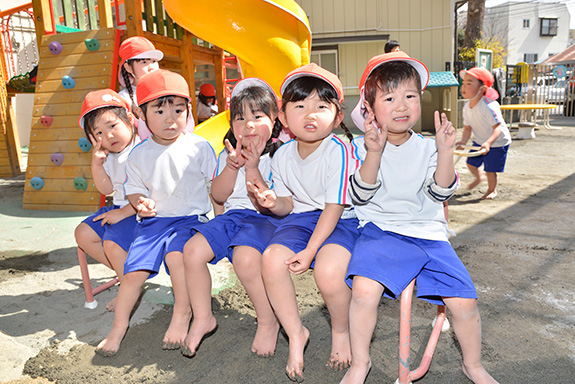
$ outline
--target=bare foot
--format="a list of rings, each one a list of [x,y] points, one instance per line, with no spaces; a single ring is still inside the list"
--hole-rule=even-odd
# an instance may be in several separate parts
[[[484,175],[480,175],[480,177],[479,177],[474,180],[468,185],[467,189],[470,190],[474,188],[480,184],[484,179],[485,178]]]
[[[497,191],[495,190],[493,191],[488,191],[480,198],[483,200],[487,200],[494,199],[497,195]]]
[[[350,345],[349,332],[341,333],[334,333],[332,330],[332,349],[329,360],[326,364],[327,367],[336,371],[340,371],[346,369],[350,366],[352,357],[351,354],[351,349]]]
[[[214,334],[217,329],[217,323],[216,318],[212,316],[209,320],[205,321],[200,321],[196,319],[193,321],[189,331],[182,344],[181,345],[181,352],[184,356],[189,357],[193,357],[196,353],[199,346],[204,339]]]
[[[251,351],[255,354],[261,357],[271,357],[274,355],[276,346],[279,329],[279,323],[275,320],[273,324],[262,324],[258,322],[256,334],[251,347]]]
[[[358,362],[354,361],[351,366],[351,367],[347,372],[339,384],[363,384],[367,377],[371,368],[371,361],[368,361],[367,364],[359,364]]]
[[[113,327],[110,332],[104,340],[100,342],[96,348],[95,353],[101,356],[106,357],[110,357],[115,356],[118,352],[122,341],[127,331],[127,329],[117,327]]]
[[[169,326],[164,336],[163,342],[162,349],[168,350],[172,350],[179,349],[186,337],[192,315],[191,311],[185,314],[181,314],[173,313],[171,321]]]
[[[111,301],[106,304],[106,307],[107,311],[112,312],[116,311],[115,310],[117,299],[117,297],[116,297],[111,300]]]
[[[309,341],[309,330],[302,326],[302,331],[299,335],[289,339],[289,343],[288,362],[286,368],[286,374],[290,380],[300,383],[304,380],[303,372],[304,370],[304,362],[303,355],[306,347]]]
[[[473,367],[469,367],[469,368],[464,365],[461,367],[464,373],[473,383],[478,384],[499,384],[484,368],[480,363],[479,366]]]

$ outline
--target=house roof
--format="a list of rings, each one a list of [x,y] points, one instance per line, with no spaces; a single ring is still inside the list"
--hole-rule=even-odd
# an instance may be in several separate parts
[[[541,64],[548,64],[555,63],[553,64],[575,62],[575,43],[567,48],[563,51],[548,58],[542,61]]]
[[[453,73],[448,71],[449,72],[431,72],[429,82],[427,88],[437,87],[458,86],[459,84]]]

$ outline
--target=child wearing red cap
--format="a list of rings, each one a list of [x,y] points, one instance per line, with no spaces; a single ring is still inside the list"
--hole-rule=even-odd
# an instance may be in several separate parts
[[[211,209],[208,189],[215,169],[216,161],[214,151],[206,140],[186,131],[186,121],[190,119],[189,104],[191,100],[187,83],[180,74],[158,69],[142,77],[137,90],[139,114],[146,122],[153,136],[143,141],[132,150],[128,159],[124,189],[125,194],[137,212],[139,219],[133,242],[124,265],[124,278],[120,286],[112,331],[98,346],[96,352],[105,356],[111,356],[117,353],[129,325],[130,315],[141,293],[142,287],[147,279],[156,275],[163,263],[170,275],[174,297],[173,315],[163,341],[163,349],[178,349],[187,333],[192,314],[185,281],[183,259],[183,248],[190,236],[190,228],[208,221],[206,215]]]
[[[113,206],[102,208],[84,220],[75,230],[75,237],[78,244],[87,254],[115,271],[121,283],[123,276],[123,266],[129,248],[133,239],[133,234],[136,224],[135,211],[124,194],[123,186],[127,158],[131,150],[139,141],[133,125],[133,117],[126,101],[110,88],[87,93],[83,103],[81,115],[78,122],[93,146],[91,168],[95,186],[104,195],[113,194]],[[105,306],[110,311],[114,311],[116,302],[116,297]]]
[[[505,163],[511,139],[509,130],[502,116],[499,103],[496,101],[498,94],[492,87],[494,80],[493,76],[487,69],[476,67],[460,73],[462,80],[461,90],[462,96],[468,100],[463,109],[464,128],[461,140],[457,142],[456,146],[466,145],[473,132],[474,138],[473,145],[486,150],[485,154],[467,158],[467,167],[475,179],[468,185],[468,189],[472,189],[479,185],[484,178],[483,173],[478,169],[482,165],[489,186],[481,199],[494,199],[497,195],[498,173],[504,172]]]
[[[361,227],[361,234],[354,247],[347,273],[347,283],[352,286],[352,298],[350,308],[350,324],[352,364],[341,383],[364,383],[371,367],[370,343],[377,321],[377,312],[382,295],[396,299],[415,277],[418,297],[435,304],[445,304],[451,310],[453,327],[463,354],[463,371],[474,383],[497,383],[481,365],[481,324],[476,302],[477,294],[468,272],[448,241],[448,229],[442,204],[455,192],[460,183],[454,168],[453,158],[456,130],[443,114],[435,113],[436,140],[429,139],[415,133],[412,129],[421,116],[421,92],[428,83],[429,73],[424,64],[402,52],[393,52],[376,56],[370,60],[360,82],[360,100],[352,115],[355,123],[365,131],[365,136],[355,139],[352,144],[353,154],[363,162],[350,179],[350,191]]]
[[[139,80],[142,76],[159,68],[158,62],[164,57],[163,52],[156,50],[154,45],[147,38],[139,36],[134,36],[123,41],[119,49],[119,53],[121,62],[118,77],[120,84],[124,87],[119,93],[134,109],[138,104],[136,96],[137,85]]]
[[[197,109],[198,123],[201,123],[218,113],[218,107],[216,103],[216,96],[215,87],[209,83],[205,83],[200,86],[198,98],[197,103]]]
[[[248,179],[248,186],[256,198],[260,211],[285,217],[271,239],[262,259],[262,274],[266,291],[277,316],[289,339],[289,352],[286,374],[293,381],[303,381],[304,360],[303,356],[309,337],[309,330],[303,326],[298,309],[294,285],[290,275],[299,275],[314,267],[314,277],[331,316],[332,336],[332,349],[327,365],[336,370],[340,370],[348,366],[351,359],[348,319],[351,292],[345,283],[345,274],[353,245],[358,234],[358,222],[350,207],[347,189],[350,162],[349,147],[332,132],[341,125],[351,141],[352,137],[342,121],[343,88],[336,75],[314,64],[308,64],[289,73],[281,86],[282,106],[278,116],[283,125],[295,135],[295,139],[282,145],[272,159],[273,190],[258,180]]]
[[[211,309],[211,279],[207,263],[215,264],[225,258],[229,259],[253,304],[257,319],[257,330],[250,350],[259,356],[268,357],[275,353],[279,324],[266,294],[261,275],[261,258],[280,219],[259,213],[250,198],[246,185],[246,179],[256,179],[267,185],[271,185],[271,166],[272,156],[281,143],[276,140],[283,126],[276,119],[278,112],[278,100],[272,88],[259,78],[245,78],[237,83],[232,91],[230,106],[230,128],[224,140],[225,148],[219,155],[217,171],[211,187],[211,194],[214,201],[224,205],[225,213],[217,216],[206,224],[192,229],[197,232],[186,244],[184,250],[184,262],[188,289],[194,316],[192,324],[181,351],[186,356],[193,356],[202,340],[216,329],[217,323]]]

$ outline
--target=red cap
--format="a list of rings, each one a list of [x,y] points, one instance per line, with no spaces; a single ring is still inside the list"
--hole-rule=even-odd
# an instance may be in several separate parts
[[[499,98],[499,94],[495,89],[491,88],[494,82],[494,78],[490,71],[485,68],[481,67],[475,67],[468,70],[461,70],[459,73],[461,79],[463,80],[467,74],[481,81],[488,88],[485,93],[485,96],[491,99],[495,100]]]
[[[102,90],[92,91],[86,95],[82,105],[81,114],[78,123],[81,128],[84,128],[85,115],[90,112],[103,107],[120,107],[125,108],[127,112],[130,112],[130,108],[127,102],[119,95],[114,91],[110,89],[100,89]]]
[[[325,81],[331,85],[334,89],[338,95],[340,103],[344,101],[343,88],[342,83],[336,75],[329,71],[321,67],[314,63],[310,63],[294,70],[289,73],[285,78],[281,86],[280,90],[282,94],[283,94],[288,85],[294,80],[303,77],[309,76],[319,78]]]
[[[159,69],[142,76],[138,84],[136,91],[136,95],[139,107],[145,103],[163,96],[178,96],[183,97],[190,101],[191,99],[188,85],[184,77],[177,73],[172,71]]]
[[[139,36],[136,36],[125,39],[120,46],[119,50],[120,60],[121,58],[120,69],[128,59],[153,59],[160,61],[164,55],[162,51],[156,50],[154,45],[147,38]],[[125,83],[120,71],[118,72],[120,85],[125,86]]]
[[[364,92],[365,83],[370,74],[379,66],[385,63],[395,61],[405,62],[413,66],[420,76],[421,84],[421,90],[425,89],[429,81],[429,71],[425,65],[420,61],[410,57],[404,51],[396,51],[378,55],[371,58],[362,75],[359,86],[360,92],[360,98],[357,104],[351,113],[351,117],[355,124],[360,130],[364,131],[363,123],[365,120],[362,110],[364,106],[365,97]]]
[[[203,95],[207,97],[216,97],[215,88],[212,84],[209,83],[205,83],[200,86],[200,93]]]

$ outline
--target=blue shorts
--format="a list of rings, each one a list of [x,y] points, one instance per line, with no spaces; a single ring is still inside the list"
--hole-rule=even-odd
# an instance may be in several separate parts
[[[214,258],[210,263],[215,264],[222,259],[226,257],[233,263],[233,250],[235,246],[249,246],[263,253],[281,220],[273,217],[261,214],[256,211],[247,209],[236,209],[217,216],[208,222],[197,227],[192,227],[192,233],[197,232],[201,233],[207,240],[214,254]]]
[[[134,235],[137,224],[136,215],[128,217],[114,224],[107,224],[101,225],[101,221],[93,221],[94,218],[102,214],[115,209],[121,209],[116,205],[111,207],[103,207],[96,212],[85,219],[82,222],[87,224],[103,241],[112,241],[121,247],[124,251],[128,252],[130,245],[134,239]]]
[[[417,297],[433,304],[444,304],[441,297],[477,298],[475,287],[467,270],[451,246],[448,241],[441,241],[427,240],[400,235],[389,231],[383,231],[373,223],[368,223],[361,230],[361,235],[357,241],[351,257],[346,278],[347,285],[352,286],[353,276],[363,276],[381,283],[385,287],[384,296],[394,299],[398,297],[414,278],[416,277]]]
[[[492,147],[487,154],[474,157],[468,157],[467,164],[471,165],[478,168],[483,164],[485,172],[489,172],[500,173],[504,171],[509,145],[501,147]],[[480,145],[473,141],[473,145],[479,147]]]
[[[270,244],[277,244],[282,245],[297,253],[305,249],[318,221],[320,216],[323,211],[319,210],[318,211],[290,214],[283,219],[280,225],[273,235]],[[357,218],[340,219],[340,220],[330,236],[325,240],[322,246],[329,244],[336,244],[341,246],[346,249],[351,253],[354,247],[355,242],[359,235],[359,223]],[[315,263],[315,258],[310,267],[313,268]]]
[[[143,218],[137,225],[135,238],[129,251],[124,267],[124,274],[135,271],[144,270],[151,272],[150,278],[155,276],[159,271],[161,264],[164,262],[166,254],[173,252],[183,252],[184,245],[190,238],[190,228],[195,227],[209,220],[204,216],[191,215],[193,216],[173,217],[157,217]],[[169,272],[166,266],[166,271]]]

